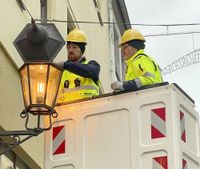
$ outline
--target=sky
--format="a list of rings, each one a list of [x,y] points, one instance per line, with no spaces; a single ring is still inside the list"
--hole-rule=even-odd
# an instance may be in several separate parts
[[[130,20],[132,24],[152,24],[156,25],[177,24],[183,24],[200,23],[200,0],[161,0],[125,0]],[[132,25],[132,27],[140,31],[145,36],[146,42],[145,52],[154,58],[161,68],[165,67],[181,57],[197,49],[200,49],[200,33],[194,33],[177,35],[159,36],[146,36],[149,35],[154,35],[170,33],[191,32],[200,31],[200,25],[192,26],[168,26],[163,27],[149,26],[140,26]],[[170,83],[176,83],[195,101],[196,109],[199,113],[200,111],[200,62],[181,69],[171,73],[164,76],[164,81],[168,81]]]

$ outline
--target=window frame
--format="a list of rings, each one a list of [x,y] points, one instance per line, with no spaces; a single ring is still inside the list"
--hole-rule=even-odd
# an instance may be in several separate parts
[[[120,81],[124,81],[125,79],[125,63],[122,57],[121,48],[120,50],[119,46],[121,35],[119,26],[116,24],[110,24],[109,26],[110,38],[111,44],[110,42],[111,48],[110,46],[111,52],[110,50],[111,58],[111,73],[112,81],[116,81],[116,80]],[[116,20],[111,4],[110,3],[109,12],[109,22],[113,23],[117,23]]]

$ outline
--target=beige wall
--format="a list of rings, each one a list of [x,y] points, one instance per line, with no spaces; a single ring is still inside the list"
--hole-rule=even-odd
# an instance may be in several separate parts
[[[0,25],[1,23],[0,39],[1,43],[5,46],[6,50],[9,51],[11,58],[17,66],[18,67],[20,67],[22,64],[23,63],[12,43],[19,33],[23,29],[27,22],[30,22],[30,18],[27,12],[21,10],[18,6],[16,1],[1,0],[0,11]],[[28,0],[24,0],[24,3],[28,5],[27,6],[29,9],[32,14],[33,12],[35,18],[39,18],[40,14],[40,10],[39,1],[33,1],[35,0],[30,1]]]
[[[24,109],[23,104],[20,80],[18,69],[23,63],[13,44],[14,40],[28,22],[30,24],[30,17],[26,11],[22,11],[15,0],[1,0],[0,11],[0,23],[1,27],[0,36],[0,43],[2,44],[0,48],[0,120],[0,125],[6,130],[24,129],[24,119],[20,119],[19,113]],[[100,63],[101,67],[100,79],[106,93],[111,92],[110,88],[111,80],[111,53],[110,48],[112,39],[109,38],[109,25],[105,24],[102,26],[99,24],[87,24],[77,23],[76,26],[83,30],[87,34],[88,40],[87,48],[85,54],[88,59],[95,59]],[[67,9],[68,7],[74,19],[78,21],[98,21],[97,13],[92,0],[48,0],[48,19],[67,20]],[[42,168],[43,162],[43,156],[44,146],[43,135],[31,139],[21,145],[22,147],[38,165]],[[40,0],[23,0],[23,1],[34,18],[40,18]],[[107,0],[101,0],[101,15],[103,21],[108,21],[108,4]],[[55,23],[61,34],[65,39],[67,32],[67,23]],[[64,46],[56,58],[57,61],[66,59],[66,50]]]

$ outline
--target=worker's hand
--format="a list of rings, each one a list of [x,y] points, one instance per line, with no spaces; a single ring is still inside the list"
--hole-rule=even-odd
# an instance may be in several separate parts
[[[54,62],[56,65],[63,68],[64,65],[64,61],[59,61],[61,62]]]
[[[123,86],[123,82],[116,81],[112,83],[111,86],[111,87],[114,91],[119,90],[124,90]]]

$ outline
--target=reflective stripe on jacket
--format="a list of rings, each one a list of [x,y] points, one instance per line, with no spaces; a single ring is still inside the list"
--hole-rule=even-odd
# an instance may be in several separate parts
[[[90,97],[95,96],[99,95],[99,88],[98,84],[94,82],[92,78],[88,78],[80,76],[69,71],[65,70],[63,73],[60,85],[59,92],[58,96],[57,103],[66,102],[72,101],[85,98],[92,98]],[[85,62],[81,62],[81,64],[86,64],[89,62],[87,61],[83,61]]]
[[[145,54],[144,55],[144,50],[140,50],[128,60],[126,62],[127,67],[126,78],[127,81],[132,80],[134,80],[137,86],[137,88],[139,88],[143,86],[152,84],[157,83],[163,82],[163,81],[160,69],[153,59]]]

